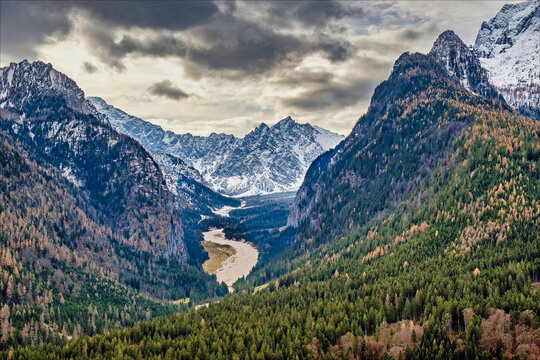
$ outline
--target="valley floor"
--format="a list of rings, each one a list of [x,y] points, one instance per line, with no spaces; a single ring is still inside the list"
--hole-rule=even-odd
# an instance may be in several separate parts
[[[213,229],[203,233],[204,240],[216,244],[229,246],[235,250],[235,254],[227,258],[215,272],[218,282],[225,282],[229,288],[230,292],[234,291],[232,285],[240,278],[247,276],[256,264],[258,259],[258,251],[252,244],[242,241],[226,240],[222,228],[219,229]],[[212,260],[212,255],[210,255],[210,260]]]

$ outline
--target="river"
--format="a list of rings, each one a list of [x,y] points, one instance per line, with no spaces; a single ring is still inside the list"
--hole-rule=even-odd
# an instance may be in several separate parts
[[[204,240],[207,241],[223,245],[228,245],[232,247],[236,250],[236,253],[224,261],[221,267],[216,272],[217,282],[224,282],[228,287],[230,292],[235,290],[231,287],[238,279],[248,275],[256,264],[258,259],[258,250],[250,243],[243,241],[236,241],[226,239],[222,228],[218,229],[213,229],[203,233]]]

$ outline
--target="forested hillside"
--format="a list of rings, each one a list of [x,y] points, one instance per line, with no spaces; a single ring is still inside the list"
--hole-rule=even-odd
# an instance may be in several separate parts
[[[115,273],[114,267],[104,268],[101,264],[120,261],[115,253],[115,246],[119,247],[122,239],[86,215],[87,206],[84,197],[77,194],[70,183],[54,172],[38,165],[8,143],[9,135],[3,131],[0,146],[0,216],[1,252],[0,263],[2,267],[0,291],[2,302],[2,349],[17,344],[38,344],[60,338],[68,339],[96,333],[116,327],[129,325],[152,316],[170,314],[178,310],[175,306],[164,306],[141,296],[112,280],[126,275]],[[136,277],[131,277],[131,284],[135,285]]]
[[[181,220],[171,203],[172,199],[157,165],[149,154],[134,140],[118,133],[99,119],[86,101],[82,92],[73,81],[44,63],[23,61],[0,70],[0,135],[0,298],[2,339],[0,347],[4,349],[22,344],[36,344],[86,335],[133,324],[137,321],[178,311],[179,307],[170,305],[167,300],[190,299],[195,301],[215,296],[219,288],[214,278],[185,263],[187,255]]]
[[[178,359],[213,358],[261,359],[268,358],[340,358],[363,359],[389,358],[422,359],[500,359],[514,355],[534,359],[540,348],[540,294],[538,290],[540,271],[540,176],[538,170],[540,155],[540,124],[515,112],[500,102],[476,96],[466,90],[428,55],[406,53],[398,60],[389,79],[376,89],[369,112],[360,119],[352,135],[334,152],[327,154],[312,166],[311,189],[317,189],[317,197],[305,224],[300,227],[294,259],[265,268],[257,282],[272,278],[277,274],[292,270],[255,294],[234,297],[185,314],[138,324],[134,327],[78,340],[67,345],[20,349],[6,355],[13,359],[132,358]],[[331,164],[330,172],[322,174],[318,166],[322,161]],[[244,284],[244,294],[254,289],[249,282]]]

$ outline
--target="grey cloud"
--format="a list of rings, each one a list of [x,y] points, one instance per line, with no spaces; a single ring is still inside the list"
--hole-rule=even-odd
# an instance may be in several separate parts
[[[299,86],[306,85],[321,84],[325,85],[330,83],[333,80],[334,76],[332,73],[325,71],[320,71],[316,72],[310,71],[293,71],[291,72],[283,73],[279,74],[279,79],[273,82],[276,84],[287,86]]]
[[[411,29],[406,29],[400,34],[400,38],[404,40],[416,40],[421,37],[422,33],[420,31],[416,31]]]
[[[195,65],[187,68],[194,70],[198,67],[214,70],[233,70],[246,74],[260,74],[287,60],[294,60],[299,61],[302,56],[311,53],[322,52],[331,62],[338,62],[346,60],[353,53],[351,44],[341,43],[327,37],[309,39],[305,37],[281,34],[253,22],[235,17],[229,14],[222,14],[212,22],[191,32],[195,37],[202,41],[204,45],[187,43],[174,35],[164,34],[145,39],[135,38],[129,35],[124,35],[120,41],[114,42],[114,34],[102,26],[95,26],[87,34],[104,62],[119,70],[123,70],[122,58],[129,54],[139,54],[155,57],[173,56],[187,59]]]
[[[163,81],[155,83],[148,88],[149,93],[154,95],[168,98],[174,100],[178,100],[189,97],[189,95],[180,89],[174,84],[168,80],[163,80]]]
[[[84,62],[83,65],[83,70],[89,74],[94,73],[98,70],[96,66],[89,62]]]
[[[420,39],[424,37],[429,37],[436,33],[440,32],[438,26],[434,23],[430,22],[423,25],[415,29],[408,27],[401,30],[399,34],[399,39],[407,41],[415,41]]]
[[[341,62],[347,60],[354,52],[349,44],[345,45],[342,43],[327,41],[329,42],[322,42],[318,45],[322,51],[326,54],[327,58],[332,62]]]
[[[67,14],[69,7],[67,3],[61,2],[54,6],[47,2],[35,1],[0,1],[0,44],[2,53],[8,54],[18,58],[35,58],[35,46],[44,42],[50,37],[62,37],[68,34],[71,28],[71,23],[68,18]]]
[[[160,0],[156,1],[79,1],[71,3],[73,7],[81,8],[89,11],[92,15],[113,26],[126,27],[135,27],[156,29],[183,30],[209,21],[214,14],[218,12],[218,8],[212,1],[165,1]]]
[[[329,108],[338,108],[352,105],[362,100],[366,100],[370,98],[378,81],[373,79],[360,79],[352,82],[340,84],[333,84],[308,90],[293,98],[280,99],[283,105],[309,111],[318,110]]]
[[[34,55],[34,49],[53,34],[67,35],[72,27],[68,14],[74,9],[82,10],[91,16],[91,23],[83,35],[89,43],[92,50],[105,64],[119,71],[125,70],[124,57],[131,54],[158,57],[170,56],[186,59],[192,64],[185,66],[193,74],[205,74],[195,68],[212,70],[216,72],[234,71],[240,74],[261,74],[285,62],[298,63],[306,55],[320,52],[332,62],[342,62],[355,54],[352,45],[343,40],[315,33],[309,36],[296,33],[283,33],[275,31],[276,25],[265,24],[235,16],[235,3],[218,8],[215,3],[207,1],[137,1],[133,2],[117,1],[94,1],[8,2],[2,1],[2,51],[11,54],[16,52]],[[332,1],[282,3],[269,1],[271,8],[291,8],[296,19],[307,26],[324,24],[330,19],[339,19],[351,12],[339,3]],[[120,40],[115,39],[119,29],[139,28],[155,30],[153,38],[140,38],[127,31]],[[188,37],[196,41],[181,40],[176,32],[189,29]]]
[[[17,57],[35,57],[35,47],[45,42],[51,37],[61,37],[67,35],[72,27],[68,14],[75,9],[84,10],[88,12],[94,21],[102,23],[103,31],[111,32],[113,28],[128,28],[135,27],[149,29],[163,29],[177,31],[200,25],[211,20],[212,16],[218,12],[217,6],[210,1],[64,1],[0,1],[0,42],[2,52]],[[117,68],[123,68],[120,63],[116,62],[112,65]]]
[[[360,17],[364,15],[362,9],[349,7],[345,7],[339,2],[331,0],[322,0],[318,1],[270,1],[270,6],[268,12],[268,16],[272,22],[281,26],[290,26],[292,22],[297,21],[306,26],[317,27],[323,27],[333,20],[340,20],[347,16],[353,16]]]

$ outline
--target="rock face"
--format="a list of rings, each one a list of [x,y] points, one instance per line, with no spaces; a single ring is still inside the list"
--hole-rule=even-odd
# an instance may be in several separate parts
[[[455,77],[462,86],[473,93],[488,98],[503,100],[495,89],[489,82],[487,71],[481,67],[480,62],[458,36],[453,31],[449,30],[442,33],[435,42],[429,54],[442,66],[447,70],[449,76]]]
[[[50,64],[24,61],[1,69],[0,84],[1,129],[8,132],[15,140],[23,144],[25,151],[42,166],[55,168],[82,193],[87,195],[88,207],[94,209],[100,222],[125,237],[128,246],[133,248],[135,252],[142,251],[158,256],[185,261],[187,256],[183,241],[183,233],[180,218],[173,212],[172,198],[159,167],[147,151],[134,140],[119,133],[102,121],[93,105],[85,99],[84,94],[74,81],[53,69]]]
[[[103,117],[107,121],[117,130],[138,140],[144,147],[153,152],[170,154],[179,157],[201,174],[205,184],[218,192],[228,195],[252,195],[296,190],[300,185],[309,166],[316,157],[337,145],[344,137],[310,124],[299,124],[289,117],[270,127],[265,124],[259,126],[243,138],[238,138],[232,135],[214,133],[207,137],[195,136],[188,134],[179,135],[128,114],[108,104],[99,98],[89,98]]]
[[[83,92],[72,79],[57,71],[49,64],[38,61],[31,63],[24,59],[21,63],[11,63],[10,66],[0,69],[0,98],[4,107],[16,106],[31,106],[34,101],[34,96],[54,96],[61,95],[66,102],[66,104],[74,110],[86,114],[90,114],[99,118],[99,115],[94,106],[84,96]]]
[[[508,104],[515,108],[524,115],[540,120],[540,4],[537,0],[520,3],[504,5],[497,15],[488,21],[483,23],[478,33],[473,49],[474,53],[479,59],[482,65],[488,72],[490,81],[504,97]]]

